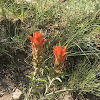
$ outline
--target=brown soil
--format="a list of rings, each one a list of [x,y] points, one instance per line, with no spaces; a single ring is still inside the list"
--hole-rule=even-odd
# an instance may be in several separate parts
[[[5,56],[0,56],[0,100],[12,100],[12,94],[14,90],[14,89],[18,88],[22,91],[23,91],[23,87],[26,88],[28,88],[30,80],[25,76],[29,74],[33,71],[33,67],[29,64],[26,63],[25,60],[28,55],[24,52],[22,51],[17,51],[17,53],[12,55],[14,55],[14,61],[11,61],[11,58],[7,57],[4,55]],[[28,30],[32,30],[31,23],[27,22],[29,21],[24,19],[23,20],[19,19],[13,19],[11,23],[11,28],[13,29],[14,27],[12,28],[13,25],[15,24],[19,25],[18,26],[22,25],[21,28],[22,29],[26,28]],[[0,17],[3,20],[0,20],[0,34],[3,33],[7,34],[7,29],[6,25],[9,21],[9,20],[1,16]],[[54,99],[57,100],[79,100],[78,98],[72,99],[71,93],[70,95],[68,92],[65,92],[61,94],[56,98]],[[47,28],[48,31],[54,31],[54,29],[58,28],[59,25],[54,25],[54,26],[49,24],[49,25],[43,27]],[[84,100],[100,100],[98,99],[88,99],[84,98],[86,99],[81,99]],[[39,26],[37,27],[41,29],[42,26]],[[21,31],[19,26],[18,30],[19,31]],[[13,64],[11,64],[11,62],[16,62]],[[100,45],[98,44],[97,46],[99,47]],[[13,34],[13,31],[10,32]],[[100,36],[98,37],[96,38],[100,38]],[[29,50],[25,51],[27,52]],[[31,60],[30,61],[31,63]]]

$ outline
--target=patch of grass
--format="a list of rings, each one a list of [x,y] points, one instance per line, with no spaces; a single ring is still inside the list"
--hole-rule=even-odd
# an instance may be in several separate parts
[[[67,51],[70,53],[66,56],[68,57],[67,64],[68,62],[66,69],[64,69],[64,71],[70,73],[71,77],[69,76],[70,81],[69,84],[72,89],[77,92],[83,94],[81,93],[86,93],[88,92],[100,97],[99,90],[100,85],[99,80],[100,68],[98,67],[98,59],[100,59],[100,49],[98,49],[96,45],[97,45],[96,41],[97,41],[96,35],[99,34],[100,30],[100,8],[99,0],[67,0],[63,2],[59,0],[34,0],[33,3],[27,3],[23,2],[17,3],[13,0],[9,0],[5,1],[1,0],[0,3],[1,13],[8,21],[4,22],[6,31],[7,31],[5,35],[0,35],[2,39],[0,41],[1,46],[0,51],[0,55],[1,57],[4,53],[8,56],[12,57],[12,51],[14,54],[18,50],[26,52],[25,48],[26,46],[27,48],[28,38],[29,38],[26,34],[26,33],[30,35],[31,33],[42,29],[42,32],[46,34],[45,43],[45,51],[43,64],[50,66],[52,65],[53,57],[53,47],[60,44],[64,46],[67,46]],[[17,26],[17,23],[13,23],[12,19],[14,19],[17,18],[21,20],[21,24]],[[30,25],[26,27],[29,23]],[[29,51],[26,53],[30,53],[30,51]],[[96,59],[97,61],[95,64]]]
[[[80,95],[78,94],[82,93],[86,94],[88,92],[93,94],[97,96],[100,96],[100,81],[99,83],[100,77],[100,70],[99,65],[100,67],[99,63],[96,63],[96,61],[93,65],[89,64],[84,60],[85,61],[81,61],[79,62],[81,63],[76,65],[74,71],[73,69],[72,75],[70,80],[70,84],[71,88],[73,88],[74,93],[76,91],[79,93],[76,95]]]

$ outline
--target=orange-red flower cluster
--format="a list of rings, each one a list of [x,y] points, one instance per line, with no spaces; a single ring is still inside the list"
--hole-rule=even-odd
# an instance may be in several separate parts
[[[44,43],[45,43],[45,39],[42,37],[41,33],[35,32],[37,33],[33,33],[33,38],[31,35],[30,38],[32,43],[32,47],[33,55],[37,54],[38,51],[39,53],[42,52]]]
[[[65,46],[63,50],[61,44],[60,46],[56,46],[54,50],[53,51],[53,52],[55,56],[55,64],[57,67],[57,71],[59,69],[63,69],[65,67],[64,64],[65,59],[67,54],[66,49],[66,48]],[[59,70],[59,72],[60,72],[60,71]]]
[[[37,33],[33,33],[33,38],[31,35],[30,37],[32,45],[32,50],[34,60],[35,59],[39,61],[37,62],[41,62],[42,53],[43,49],[43,46],[45,42],[45,40],[42,36],[41,33],[35,32]],[[56,46],[54,50],[53,51],[53,52],[55,56],[54,63],[55,63],[55,67],[54,67],[56,72],[59,73],[57,72],[61,72],[62,69],[66,67],[66,65],[64,65],[64,62],[66,58],[67,52],[66,51],[66,47],[64,47],[64,50],[60,44],[60,46]]]

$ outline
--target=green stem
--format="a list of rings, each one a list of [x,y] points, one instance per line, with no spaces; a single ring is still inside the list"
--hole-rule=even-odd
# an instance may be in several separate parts
[[[51,95],[55,93],[56,94],[62,92],[68,91],[72,91],[74,89],[63,89],[65,90],[61,90],[53,92],[46,94],[46,96],[47,96]]]
[[[48,88],[49,89],[51,85],[54,80],[53,78],[50,82],[49,86],[46,88],[44,95],[48,92]]]

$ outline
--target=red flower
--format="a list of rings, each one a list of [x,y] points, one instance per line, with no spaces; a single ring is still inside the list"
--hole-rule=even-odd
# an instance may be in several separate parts
[[[66,51],[66,47],[65,46],[63,50],[61,44],[60,46],[56,46],[54,50],[53,51],[55,56],[56,62],[57,63],[64,62],[66,57],[66,53],[67,55]]]
[[[32,44],[32,49],[35,48],[37,50],[41,49],[42,47],[43,49],[43,43],[44,45],[45,41],[41,34],[42,33],[35,32],[37,33],[33,33],[33,38],[31,35],[30,37]]]
[[[45,42],[44,38],[42,37],[41,33],[35,32],[37,33],[33,33],[33,38],[31,35],[30,37],[32,44],[32,49],[33,57],[34,59],[38,57],[42,56],[43,46]]]
[[[53,52],[55,56],[55,65],[57,66],[57,70],[58,69],[62,69],[66,67],[66,64],[64,67],[64,62],[67,54],[66,49],[66,48],[65,46],[63,50],[61,44],[60,46],[56,46],[54,50],[53,51]],[[57,71],[61,72],[59,70]]]

